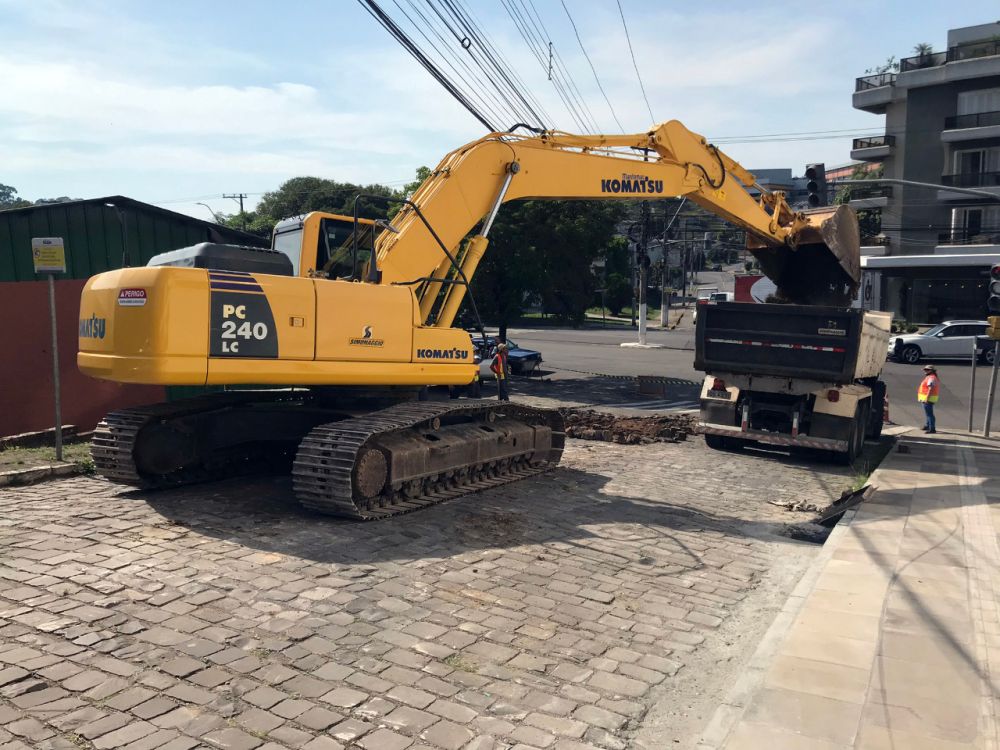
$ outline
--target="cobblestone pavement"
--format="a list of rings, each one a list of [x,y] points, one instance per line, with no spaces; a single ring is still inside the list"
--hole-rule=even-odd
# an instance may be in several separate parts
[[[0,747],[186,750],[190,748],[362,750],[534,748],[626,748],[655,697],[793,545],[774,536],[793,515],[765,503],[769,493],[834,497],[848,481],[843,470],[751,456],[718,454],[694,441],[633,447],[570,441],[562,467],[550,473],[385,522],[354,524],[309,514],[294,503],[287,478],[237,480],[156,493],[131,492],[100,479],[76,478],[0,492]]]

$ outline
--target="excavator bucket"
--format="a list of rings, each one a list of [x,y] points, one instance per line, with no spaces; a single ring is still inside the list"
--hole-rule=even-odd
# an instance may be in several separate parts
[[[776,301],[795,304],[849,306],[854,298],[860,282],[860,234],[856,213],[846,205],[804,211],[808,223],[799,233],[796,247],[765,245],[757,241],[748,241],[748,249],[758,261],[763,273],[774,282],[777,288]]]

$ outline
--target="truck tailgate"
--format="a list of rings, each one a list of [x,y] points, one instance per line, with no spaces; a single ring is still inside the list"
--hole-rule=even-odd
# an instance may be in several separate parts
[[[710,303],[700,306],[697,323],[695,368],[708,373],[726,372],[762,376],[806,378],[835,383],[848,383],[854,380],[864,313],[860,309],[774,304],[734,303]]]

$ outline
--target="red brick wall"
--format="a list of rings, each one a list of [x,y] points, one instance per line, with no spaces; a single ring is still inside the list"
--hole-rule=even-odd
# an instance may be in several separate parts
[[[50,324],[48,308],[47,281],[0,282],[0,312],[3,322],[0,351],[0,436],[50,428],[54,425]],[[165,400],[165,388],[157,386],[124,385],[89,378],[78,371],[76,361],[80,294],[86,281],[69,279],[55,281],[63,424],[75,424],[81,430],[91,430],[105,413],[116,408]]]

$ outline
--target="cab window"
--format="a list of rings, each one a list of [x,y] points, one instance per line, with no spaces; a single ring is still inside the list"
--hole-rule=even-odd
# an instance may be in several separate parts
[[[277,233],[275,233],[273,241],[273,249],[286,255],[291,262],[294,276],[299,276],[302,234],[303,234],[301,227]]]
[[[354,271],[353,258],[354,221],[335,219],[322,219],[318,241],[317,256],[317,271],[324,271],[328,279],[350,279]],[[369,224],[359,224],[357,263],[357,271],[359,274],[371,255],[372,232],[373,226]]]

